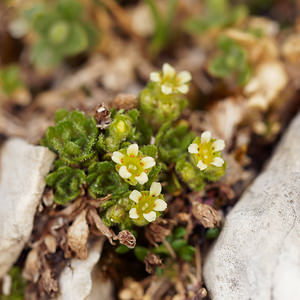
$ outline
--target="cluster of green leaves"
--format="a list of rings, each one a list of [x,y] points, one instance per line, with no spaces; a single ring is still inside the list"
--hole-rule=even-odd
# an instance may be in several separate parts
[[[185,261],[189,262],[193,261],[195,252],[195,248],[193,246],[189,245],[188,241],[184,238],[187,230],[183,227],[177,227],[170,236],[165,237],[167,242],[168,242],[174,251],[177,257]],[[138,260],[143,261],[150,252],[159,256],[163,259],[170,257],[171,255],[168,249],[163,243],[159,243],[157,247],[147,248],[146,247],[137,245],[133,250],[135,255]],[[130,249],[124,245],[119,245],[116,249],[116,253],[122,254],[126,253],[130,251]]]
[[[129,143],[136,142],[139,144],[148,144],[152,135],[152,130],[140,115],[140,113],[137,109],[133,109],[126,112],[123,110],[116,111],[115,109],[112,109],[111,114],[112,122],[108,128],[105,132],[100,134],[97,144],[99,150],[105,152],[112,152],[124,147]]]
[[[160,86],[156,83],[150,82],[145,89],[141,92],[139,99],[139,109],[145,120],[153,126],[156,131],[158,129],[167,122],[171,122],[178,119],[182,111],[187,105],[187,99],[181,94],[169,94],[167,95],[162,92]]]
[[[166,13],[162,13],[160,8],[157,5],[154,0],[144,0],[148,5],[150,9],[155,26],[155,30],[152,38],[150,44],[150,51],[151,55],[155,56],[163,50],[171,41],[174,36],[174,20],[177,9],[178,4],[178,0],[167,0],[167,6]]]
[[[24,83],[22,79],[21,78],[20,70],[18,66],[16,65],[10,65],[0,69],[0,88],[3,94],[7,96],[9,96],[19,89],[23,87],[24,87]]]
[[[69,165],[81,165],[94,159],[96,155],[95,145],[98,137],[98,131],[95,120],[92,116],[87,118],[84,114],[78,111],[69,112],[62,109],[56,112],[55,119],[56,126],[52,126],[47,129],[45,137],[42,140],[41,144],[48,147],[51,150],[59,154],[59,159]]]
[[[209,70],[212,75],[218,77],[222,78],[226,78],[233,75],[237,80],[238,84],[243,85],[247,83],[250,78],[251,74],[251,68],[248,62],[247,54],[245,50],[234,41],[228,37],[224,36],[221,36],[218,41],[218,46],[221,53],[214,58],[209,66]]]
[[[54,200],[57,204],[65,204],[70,201],[76,198],[80,195],[81,191],[81,187],[82,187],[86,180],[86,176],[84,172],[80,169],[72,168],[68,166],[62,166],[58,168],[58,169],[51,173],[46,177],[46,181],[47,185],[51,187],[55,187]]]
[[[139,97],[138,109],[124,110],[111,109],[110,114],[111,123],[104,129],[98,128],[96,120],[93,116],[85,116],[83,112],[75,111],[58,110],[55,115],[55,125],[48,128],[41,143],[57,154],[57,159],[53,170],[46,178],[47,185],[54,189],[54,200],[57,204],[64,205],[75,199],[84,192],[95,198],[110,196],[101,201],[100,214],[105,224],[109,226],[116,225],[123,229],[131,229],[135,223],[129,218],[129,212],[134,204],[128,197],[134,189],[141,192],[149,190],[153,182],[168,181],[166,191],[172,192],[172,188],[181,189],[181,183],[185,183],[193,190],[199,191],[203,189],[207,180],[214,181],[224,174],[225,164],[221,167],[210,166],[204,170],[200,170],[192,160],[188,147],[195,142],[195,133],[190,130],[187,122],[179,119],[183,109],[187,102],[177,90],[169,94],[162,94],[160,82],[150,82],[142,92]],[[132,185],[122,177],[112,158],[114,150],[125,154],[130,144],[138,144],[140,155],[153,157],[155,163],[148,172],[146,182]],[[170,243],[174,241],[170,238]]]
[[[231,7],[228,0],[205,0],[205,11],[203,16],[192,19],[186,22],[186,27],[191,33],[195,33],[197,34],[209,31],[210,30],[219,30],[235,24],[241,21],[247,16],[248,12],[246,6],[242,5],[236,5],[233,7]]]
[[[166,163],[175,163],[182,155],[186,153],[188,147],[194,139],[196,135],[195,133],[189,130],[189,124],[185,121],[181,121],[176,124],[172,126],[169,122],[164,124],[160,129],[156,137],[156,144],[158,147],[160,159]]]
[[[95,26],[84,19],[83,13],[84,11],[82,5],[76,0],[57,0],[52,4],[36,3],[32,8],[25,12],[25,16],[29,22],[31,28],[36,32],[38,39],[31,50],[31,59],[37,67],[50,68],[57,65],[65,58],[76,55],[91,48],[98,41],[98,35]]]
[[[10,276],[11,276],[12,283],[11,288],[10,295],[0,295],[0,300],[23,300],[24,298],[24,294],[26,286],[26,283],[22,275],[22,271],[20,267],[15,266],[13,267],[12,267],[8,274]]]

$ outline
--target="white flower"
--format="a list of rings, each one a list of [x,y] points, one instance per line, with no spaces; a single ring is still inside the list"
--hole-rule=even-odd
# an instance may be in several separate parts
[[[157,182],[152,182],[151,186],[149,191],[144,191],[140,192],[134,189],[129,196],[129,197],[134,203],[133,207],[129,210],[129,217],[134,220],[139,219],[136,222],[138,226],[139,222],[144,222],[143,220],[150,222],[155,221],[160,212],[164,211],[167,207],[167,203],[162,199],[161,191],[162,189],[161,184]]]
[[[148,174],[153,167],[156,165],[155,159],[149,156],[145,156],[140,152],[137,144],[131,144],[126,149],[122,149],[118,151],[113,152],[111,159],[116,163],[116,169],[121,177],[125,180],[132,185],[136,185],[138,183],[142,185],[148,181]]]
[[[192,160],[198,168],[202,171],[206,170],[210,165],[217,167],[222,167],[224,164],[224,160],[221,158],[220,153],[225,147],[225,142],[220,139],[213,139],[209,130],[202,133],[200,138],[198,137],[188,146],[188,151],[191,155]]]
[[[164,63],[162,68],[162,72],[152,72],[150,75],[150,80],[154,82],[159,83],[161,88],[162,93],[166,94],[167,95],[174,93],[180,93],[185,94],[189,91],[189,87],[188,84],[191,80],[192,79],[191,75],[188,71],[184,71],[177,73],[173,67],[167,63]]]

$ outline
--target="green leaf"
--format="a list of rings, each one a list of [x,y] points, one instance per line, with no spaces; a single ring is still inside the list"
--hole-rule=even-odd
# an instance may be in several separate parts
[[[62,46],[61,50],[60,50],[63,55],[70,56],[75,55],[87,49],[89,44],[88,37],[83,27],[75,22],[71,22],[73,23],[70,23],[70,31],[68,37],[65,42]]]
[[[60,204],[65,204],[72,200],[76,199],[80,195],[82,186],[86,180],[86,176],[84,171],[66,166],[62,166],[55,171],[51,173],[46,177],[46,181],[47,185],[54,188],[54,199],[55,203]]]
[[[82,164],[95,158],[96,153],[94,147],[98,134],[98,130],[96,126],[96,123],[93,117],[87,117],[81,112],[77,111],[69,112],[65,110],[60,110],[56,112],[56,126],[52,126],[47,129],[45,138],[42,140],[42,144],[58,154],[60,159],[66,163],[72,165]]]
[[[20,267],[14,266],[13,266],[9,272],[9,276],[11,276],[12,282],[10,295],[0,295],[0,300],[23,300],[24,298],[26,283],[22,275],[22,271]]]
[[[187,241],[183,239],[178,239],[174,240],[171,244],[172,247],[176,252],[181,250],[183,247],[187,245]]]
[[[160,159],[168,163],[176,162],[182,154],[187,153],[187,149],[197,134],[189,130],[189,125],[186,121],[181,121],[180,123],[173,127],[167,124],[160,129],[156,138],[156,143],[158,147]]]
[[[211,240],[217,238],[220,232],[219,228],[217,227],[208,229],[207,230],[205,234],[205,237],[209,240]]]
[[[116,247],[115,251],[117,252],[115,253],[122,254],[128,253],[131,249],[126,246],[122,244],[120,244],[120,245]]]
[[[144,261],[144,260],[146,257],[148,253],[148,249],[144,247],[140,246],[135,246],[134,251],[134,253],[138,260],[143,261]]]
[[[77,1],[73,0],[59,0],[58,3],[57,7],[57,11],[64,17],[68,19],[76,19],[80,17],[82,10],[83,9],[81,4]]]
[[[62,58],[61,54],[55,51],[51,46],[46,40],[41,40],[41,41],[34,45],[31,49],[30,55],[30,59],[37,67],[42,68],[50,68],[57,65],[61,62]]]
[[[233,40],[225,36],[221,36],[218,41],[218,45],[221,50],[221,54],[220,54],[213,59],[209,66],[209,70],[212,75],[218,77],[222,78],[226,78],[230,76],[236,76],[238,84],[243,85],[247,83],[250,78],[251,74],[251,68],[249,64],[247,59],[247,55],[246,51]]]
[[[157,156],[158,150],[157,152],[157,147],[154,145],[146,145],[141,147],[141,151],[144,155],[154,157],[152,158],[156,158]]]
[[[181,239],[185,236],[186,232],[186,228],[185,228],[181,226],[180,226],[178,227],[174,230],[174,231],[173,235],[175,239]]]
[[[9,95],[10,95],[14,92],[20,88],[24,86],[24,84],[21,78],[20,70],[18,66],[13,64],[8,66],[4,67],[0,70],[0,88],[4,94]]]
[[[152,251],[154,254],[165,255],[170,256],[170,254],[168,250],[165,246],[166,245],[161,244],[160,245],[152,249]]]
[[[188,262],[189,262],[193,261],[195,252],[195,248],[193,246],[189,245],[186,246],[179,250],[179,256],[184,260]]]
[[[111,193],[113,198],[118,198],[124,195],[128,190],[128,184],[122,180],[118,173],[115,170],[114,163],[105,161],[103,162],[98,162],[94,163],[89,167],[88,172],[89,174],[87,178],[88,189],[91,196],[95,198],[107,195]]]
[[[199,34],[214,29],[220,30],[227,27],[231,26],[245,19],[248,13],[247,7],[243,5],[235,5],[234,7],[230,7],[228,0],[205,0],[205,13],[199,17],[193,18],[188,20],[185,24],[185,28],[190,32]]]
[[[175,168],[176,171],[180,177],[192,190],[196,191],[200,191],[204,188],[205,184],[202,172],[197,168],[192,165],[187,159],[186,157],[181,157],[177,162]]]

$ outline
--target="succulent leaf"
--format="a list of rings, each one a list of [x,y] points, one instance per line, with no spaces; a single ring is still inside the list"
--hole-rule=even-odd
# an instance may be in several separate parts
[[[158,147],[159,154],[159,158],[163,161],[169,163],[176,162],[181,155],[185,153],[187,148],[195,137],[195,133],[189,130],[189,126],[187,122],[181,121],[176,126],[171,126],[170,122],[161,127],[156,137],[156,143]]]
[[[94,148],[98,134],[98,130],[96,126],[96,123],[93,117],[87,117],[81,112],[77,111],[69,112],[65,110],[59,110],[55,115],[56,126],[52,126],[47,129],[45,138],[42,141],[42,145],[49,147],[49,149],[57,153],[60,159],[66,163],[72,165],[78,165],[94,158],[96,154]]]
[[[72,200],[76,199],[80,195],[82,186],[86,180],[86,176],[84,171],[66,166],[62,166],[55,171],[51,173],[46,177],[46,181],[47,185],[54,188],[54,201],[58,204],[65,204]]]
[[[112,198],[116,198],[120,197],[125,194],[128,190],[128,186],[121,178],[115,170],[114,164],[111,162],[106,161],[102,162],[96,162],[91,165],[88,170],[87,182],[90,195],[95,198],[108,195],[108,194],[112,194]]]
[[[238,84],[242,85],[246,84],[250,77],[251,73],[251,68],[249,64],[247,59],[247,55],[246,51],[233,40],[225,36],[221,36],[218,42],[218,45],[221,51],[221,54],[215,57],[212,61],[209,67],[209,70],[212,75],[222,78],[226,78],[232,75],[236,76]]]

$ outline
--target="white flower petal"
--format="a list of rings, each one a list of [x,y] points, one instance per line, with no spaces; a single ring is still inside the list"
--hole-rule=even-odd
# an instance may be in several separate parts
[[[200,151],[197,149],[199,149],[198,145],[195,143],[191,143],[193,144],[190,144],[188,148],[188,152],[192,154],[196,154]]]
[[[160,199],[156,199],[155,201],[154,208],[155,211],[163,211],[167,208],[167,204],[164,200]]]
[[[121,153],[122,152],[117,151],[113,152],[111,159],[116,163],[119,164],[121,164],[121,159],[125,156]]]
[[[191,73],[187,71],[183,71],[181,72],[177,75],[177,79],[179,84],[183,84],[189,82],[192,78]]]
[[[129,217],[132,219],[138,219],[139,217],[137,213],[137,212],[136,208],[131,208],[129,212]]]
[[[132,174],[129,172],[126,166],[121,166],[121,168],[119,170],[119,175],[123,178],[127,179],[131,177]]]
[[[141,161],[144,165],[144,169],[148,169],[153,167],[153,165],[154,167],[156,163],[154,159],[155,158],[149,157],[144,157]]]
[[[177,87],[177,89],[180,93],[184,94],[188,93],[189,89],[188,85],[184,84],[185,85],[181,85]]]
[[[158,182],[154,182],[151,184],[150,191],[150,195],[153,196],[159,196],[161,193],[162,187],[160,183]]]
[[[135,178],[138,182],[139,183],[143,185],[144,184],[148,181],[148,177],[146,173],[144,172],[143,172],[139,175],[141,176],[136,176]]]
[[[163,76],[174,77],[172,76],[176,75],[176,71],[175,70],[170,64],[166,63],[164,63],[162,68],[163,74]]]
[[[160,82],[161,78],[160,79],[160,74],[157,72],[151,72],[150,75],[150,80],[154,82]]]
[[[206,169],[207,167],[206,163],[205,165],[200,159],[197,165],[198,168],[202,171]]]
[[[224,140],[220,139],[216,140],[214,143],[213,141],[212,147],[213,147],[215,152],[218,152],[224,150],[225,146],[225,144]]]
[[[138,154],[139,148],[137,144],[130,144],[132,145],[128,146],[127,151],[127,155],[129,156],[133,155],[131,156],[137,156]]]
[[[166,94],[167,95],[172,93],[172,87],[169,86],[164,84],[164,85],[161,86],[161,89],[162,93]]]
[[[153,211],[152,211],[148,213],[144,213],[143,215],[145,219],[149,222],[155,221],[156,217],[156,213]]]
[[[215,157],[212,163],[211,164],[217,167],[221,167],[224,163],[224,160],[220,157]]]
[[[138,203],[138,202],[142,195],[139,191],[135,190],[133,190],[130,195],[129,198],[136,203]]]
[[[211,133],[208,131],[204,131],[201,135],[201,143],[208,143],[211,139]]]

